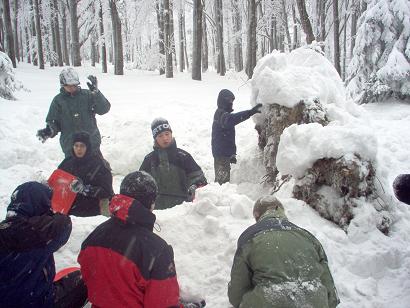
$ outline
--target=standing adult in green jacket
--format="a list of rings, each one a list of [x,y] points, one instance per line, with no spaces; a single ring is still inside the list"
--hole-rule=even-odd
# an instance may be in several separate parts
[[[301,307],[324,308],[331,308],[336,307],[339,301],[331,273],[329,269],[326,255],[320,243],[312,234],[288,221],[284,212],[284,208],[278,199],[273,196],[267,196],[259,199],[255,204],[253,212],[256,223],[243,232],[238,241],[238,245],[231,272],[231,280],[228,287],[229,302],[235,307],[248,308],[297,308]]]
[[[152,122],[151,127],[154,140],[154,151],[146,155],[143,162],[140,167],[140,171],[144,171],[152,175],[156,182],[159,190],[155,205],[155,209],[163,209],[172,207],[185,201],[193,201],[196,189],[207,184],[207,181],[202,170],[189,153],[177,147],[175,140],[172,136],[172,130],[167,120],[163,118],[157,118]]]
[[[97,122],[95,116],[97,114],[102,115],[106,113],[110,110],[110,103],[98,89],[96,76],[88,76],[89,82],[86,83],[90,90],[81,89],[79,86],[80,83],[78,73],[71,67],[65,67],[60,74],[60,93],[53,98],[46,120],[46,128],[39,130],[37,133],[38,138],[44,143],[48,138],[52,138],[61,132],[60,139],[60,144],[66,158],[72,155],[73,134],[82,131],[87,132],[90,136],[92,148],[98,153],[100,153],[101,136],[97,126]]]

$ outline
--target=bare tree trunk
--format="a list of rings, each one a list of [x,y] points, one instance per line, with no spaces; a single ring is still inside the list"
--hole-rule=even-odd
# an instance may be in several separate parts
[[[325,42],[326,38],[326,0],[321,0],[320,5],[320,11],[319,15],[320,23],[320,41]],[[324,51],[324,47],[323,45],[323,49]]]
[[[31,51],[30,40],[28,27],[26,27],[28,26],[24,27],[25,31],[26,44],[25,48],[26,46],[27,62],[30,63],[31,63]]]
[[[73,66],[81,66],[80,46],[79,37],[78,19],[77,8],[77,4],[78,4],[77,0],[68,0],[69,2],[70,23],[71,35],[71,50],[72,60]]]
[[[243,64],[242,43],[242,23],[241,16],[238,3],[238,0],[232,0],[233,16],[233,20],[234,42],[234,58],[235,70],[238,72],[243,70]]]
[[[39,69],[44,69],[44,59],[43,52],[42,39],[41,30],[40,19],[39,4],[39,0],[34,0],[35,17],[35,21],[37,38],[37,48],[39,65]]]
[[[184,14],[185,16],[184,9],[181,2],[180,4],[180,8],[178,14],[178,18],[179,28],[178,26],[179,34],[179,69],[182,73],[185,69],[184,48],[184,46],[186,42],[184,36],[185,21]]]
[[[105,34],[103,20],[103,14],[101,1],[100,0],[99,7],[99,31],[101,46],[101,57],[102,71],[103,73],[107,73],[107,55],[105,39]]]
[[[176,69],[178,64],[177,62],[176,49],[175,38],[174,19],[173,13],[174,11],[174,0],[169,0],[170,2],[170,31],[171,49],[173,57],[174,65],[175,69]]]
[[[171,35],[170,14],[170,5],[169,0],[163,0],[164,10],[164,36],[165,54],[166,64],[165,68],[166,72],[166,78],[173,78],[173,69],[172,56]]]
[[[253,75],[253,71],[256,65],[257,38],[256,37],[256,4],[255,0],[248,0],[248,18],[247,41],[247,46],[246,69],[246,73],[249,79],[251,79]]]
[[[207,31],[206,18],[205,14],[202,14],[202,25],[203,29],[202,40],[202,72],[206,72],[208,69],[209,62],[208,61],[208,44]],[[203,10],[205,10],[205,1],[203,0]]]
[[[53,66],[57,66],[57,61],[56,56],[57,52],[56,45],[56,39],[55,28],[53,20],[53,14],[52,3],[50,3],[50,27],[46,27],[45,33],[44,36],[45,36],[48,43],[48,46],[46,45],[45,49],[48,50],[50,66],[53,67]],[[51,44],[52,46],[49,45],[49,40],[48,29],[51,33]],[[50,52],[51,48],[53,52]]]
[[[18,0],[14,0],[14,21],[13,19],[14,25],[14,40],[15,50],[15,54],[17,61],[24,60],[21,58],[20,60],[19,44],[18,25],[18,9],[19,5],[18,4]],[[19,39],[22,40],[22,38]]]
[[[353,55],[353,51],[355,46],[355,42],[357,30],[358,12],[359,14],[358,2],[357,4],[356,0],[353,0],[351,6],[351,13],[352,17],[351,22],[351,31],[350,36],[351,40],[350,49],[350,56],[352,59]]]
[[[302,26],[303,29],[306,35],[306,40],[307,44],[311,44],[315,39],[313,32],[311,23],[306,9],[305,0],[296,0],[297,5],[301,22]]]
[[[347,12],[348,8],[348,3],[346,0],[345,5],[344,19],[343,36],[343,49],[342,70],[343,68],[342,80],[345,80],[346,78],[346,62],[347,56],[346,52],[347,50],[347,28],[348,16]]]
[[[56,49],[57,54],[58,58],[58,64],[60,67],[63,66],[63,60],[61,43],[60,32],[59,20],[58,13],[58,5],[57,0],[53,0],[53,22],[55,31]]]
[[[287,45],[289,50],[291,49],[291,45],[292,43],[289,29],[288,16],[287,10],[286,7],[285,0],[281,0],[282,6],[283,15],[285,31],[287,40]]]
[[[4,24],[1,12],[0,10],[0,51],[4,52]]]
[[[3,0],[3,6],[4,20],[6,39],[6,47],[7,53],[12,62],[13,67],[16,68],[16,57],[15,48],[11,18],[10,11],[10,5],[9,0]]]
[[[122,35],[121,28],[121,22],[116,5],[115,0],[110,0],[109,2],[110,6],[112,23],[113,32],[113,36],[114,46],[113,45],[114,53],[114,75],[123,75],[124,73],[123,69],[124,65],[123,52]]]
[[[35,11],[33,0],[29,0],[29,4],[31,9],[30,12],[30,29],[32,38],[36,38],[36,34],[35,17],[34,11]],[[37,50],[36,49],[30,42],[30,44],[32,52],[32,62],[34,66],[37,66],[38,64]]]
[[[91,66],[94,67],[95,67],[97,54],[96,51],[96,47],[95,38],[94,34],[91,38],[91,56],[90,54],[91,60]]]
[[[340,57],[340,53],[339,32],[339,23],[340,23],[339,19],[338,0],[333,0],[333,6],[334,32],[334,64],[336,69],[340,76],[341,76]]]
[[[193,44],[192,53],[193,57],[192,62],[192,80],[201,80],[201,56],[202,34],[202,13],[203,15],[202,8],[202,4],[201,0],[193,0]]]
[[[64,4],[61,6],[62,16],[62,41],[63,45],[62,48],[63,54],[63,58],[65,65],[69,66],[70,64],[70,59],[68,45],[67,30],[66,7]]]
[[[293,45],[292,49],[295,49],[299,47],[298,40],[298,30],[296,14],[294,3],[292,3],[292,10],[293,28]]]
[[[156,0],[156,4],[157,22],[158,26],[159,44],[159,52],[160,56],[165,58],[164,34],[164,25],[163,8],[162,1],[160,0]],[[159,70],[160,75],[164,75],[165,71],[161,63]]]
[[[222,0],[216,0],[214,1],[215,11],[215,17],[217,40],[216,44],[217,62],[217,72],[222,76],[224,76],[226,72],[223,41],[223,13]]]

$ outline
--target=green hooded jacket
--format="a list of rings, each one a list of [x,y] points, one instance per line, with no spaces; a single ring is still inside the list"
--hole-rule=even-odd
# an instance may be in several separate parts
[[[174,139],[172,143],[168,148],[164,149],[154,146],[154,151],[150,153],[145,157],[143,162],[140,167],[139,171],[145,171],[153,176],[158,186],[158,194],[155,203],[155,209],[162,209],[170,208],[185,201],[192,201],[187,191],[192,184],[198,187],[206,185],[207,181],[202,170],[189,153],[177,147]]]
[[[331,273],[328,267],[326,255],[319,241],[309,232],[289,222],[283,211],[270,209],[263,214],[258,222],[247,229],[240,237],[231,272],[231,280],[228,286],[228,295],[230,303],[235,307],[248,308],[331,308],[336,307],[339,301]]]
[[[91,91],[79,88],[79,90],[72,95],[64,90],[62,86],[59,94],[55,96],[50,106],[48,114],[46,118],[46,122],[51,128],[53,132],[53,137],[61,131],[60,140],[60,144],[65,155],[67,157],[72,155],[72,135],[77,132],[84,131],[89,133],[91,144],[93,149],[99,150],[101,140],[101,136],[97,126],[95,114],[103,115],[109,111],[111,106],[109,102],[100,91]]]

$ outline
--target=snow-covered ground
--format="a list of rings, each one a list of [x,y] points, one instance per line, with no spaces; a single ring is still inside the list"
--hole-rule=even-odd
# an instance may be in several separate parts
[[[95,74],[99,80],[99,87],[112,104],[111,112],[103,116],[96,116],[103,137],[102,152],[111,165],[114,175],[114,190],[118,193],[121,180],[129,172],[138,169],[144,157],[152,148],[151,121],[159,115],[168,119],[179,147],[189,151],[204,171],[211,184],[199,190],[194,203],[186,203],[164,211],[157,211],[157,233],[174,247],[178,277],[183,295],[200,296],[205,298],[209,307],[230,307],[226,294],[230,270],[238,236],[248,226],[253,223],[251,212],[254,201],[268,191],[259,184],[264,173],[257,147],[257,134],[251,119],[237,126],[238,165],[233,166],[232,184],[216,185],[213,181],[213,162],[210,146],[211,125],[218,91],[225,87],[235,92],[234,110],[239,111],[250,107],[251,89],[244,76],[229,72],[225,78],[212,73],[203,74],[203,82],[192,81],[189,74],[176,74],[175,79],[167,79],[152,72],[126,71],[125,77],[99,73],[99,68],[83,67],[78,69],[84,87],[87,74]],[[401,308],[410,306],[410,209],[391,198],[386,201],[392,204],[396,221],[388,238],[373,228],[366,227],[366,219],[362,219],[346,233],[333,224],[321,218],[303,202],[290,198],[291,186],[287,183],[278,195],[283,202],[290,220],[312,232],[323,243],[341,300],[339,307],[392,307]],[[25,181],[46,179],[63,158],[57,137],[43,144],[35,138],[36,130],[43,127],[50,102],[59,89],[58,76],[60,68],[46,68],[45,72],[24,64],[20,64],[15,76],[32,92],[20,92],[16,94],[18,101],[0,101],[0,218],[4,217],[11,193],[17,185]],[[397,174],[410,171],[410,105],[386,104],[364,106],[367,113],[362,119],[377,135],[377,162],[383,182],[391,183]],[[86,218],[73,217],[73,230],[70,240],[56,255],[57,268],[61,268],[75,264],[82,241],[92,229],[107,218],[102,217]],[[385,187],[387,195],[391,195],[391,186]]]

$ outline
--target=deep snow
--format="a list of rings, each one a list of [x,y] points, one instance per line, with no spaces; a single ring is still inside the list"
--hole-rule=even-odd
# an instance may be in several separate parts
[[[211,125],[218,92],[223,88],[231,89],[236,97],[234,108],[239,111],[250,107],[250,83],[241,75],[230,73],[224,78],[212,73],[204,74],[202,82],[192,81],[189,74],[178,73],[174,79],[166,79],[151,72],[126,71],[126,76],[102,75],[98,68],[82,67],[78,69],[82,84],[86,84],[85,76],[91,73],[99,77],[99,87],[112,104],[111,112],[96,118],[103,136],[102,152],[113,168],[114,178],[114,190],[118,192],[121,179],[129,172],[138,169],[144,157],[152,149],[151,121],[159,115],[168,119],[179,147],[189,151],[204,171],[209,181],[213,182],[213,161],[210,148]],[[248,226],[253,223],[251,212],[254,200],[268,191],[259,184],[264,173],[257,148],[257,134],[250,119],[237,127],[238,164],[233,167],[231,184],[220,186],[213,183],[199,190],[194,203],[186,203],[164,211],[156,211],[158,233],[174,247],[177,271],[183,295],[204,296],[209,307],[229,307],[226,293],[230,270],[238,236]],[[313,233],[324,246],[341,300],[339,307],[410,307],[410,210],[392,198],[385,200],[393,206],[396,221],[388,238],[369,225],[369,217],[361,217],[349,229],[349,234],[345,234],[340,228],[318,216],[310,207],[300,201],[290,198],[291,182],[283,187],[278,196],[284,204],[289,219]],[[36,131],[45,125],[44,121],[51,100],[58,91],[59,68],[46,68],[45,72],[25,64],[20,64],[15,76],[32,92],[20,92],[16,94],[18,101],[0,100],[0,214],[3,219],[11,192],[23,181],[46,179],[63,158],[57,137],[43,144],[35,138]],[[410,172],[410,106],[401,104],[381,104],[365,106],[367,113],[362,122],[371,129],[377,137],[377,151],[374,151],[383,183],[391,183],[397,173]],[[73,217],[73,232],[69,241],[56,255],[57,268],[61,268],[75,264],[82,241],[105,217],[83,218]],[[384,185],[387,195],[391,195],[391,186]]]

